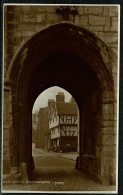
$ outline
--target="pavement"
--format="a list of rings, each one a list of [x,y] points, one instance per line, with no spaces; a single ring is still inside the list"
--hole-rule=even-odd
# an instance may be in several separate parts
[[[47,152],[48,156],[50,154],[55,154],[60,156],[60,157],[75,161],[76,161],[77,156],[78,156],[77,152],[71,152],[61,153],[57,153],[53,151],[48,151],[50,152],[43,150],[45,149],[39,148],[33,148],[33,151],[39,152],[41,154],[46,154]]]
[[[61,157],[75,161],[76,161],[76,159],[78,155],[76,152],[68,152],[70,153],[66,153],[60,154],[60,158]]]
[[[11,183],[3,183],[2,189],[5,190],[2,192],[11,192],[15,193],[16,192],[20,192],[25,194],[25,192],[56,192],[62,191],[63,192],[81,192],[85,191],[90,193],[94,191],[98,192],[103,191],[111,192],[116,190],[116,186],[104,186],[100,183],[98,182],[89,175],[82,172],[76,169],[75,168],[75,153],[57,153],[52,151],[46,152],[43,150],[39,148],[34,148],[33,151],[34,160],[36,169],[30,172],[29,175],[29,181],[25,182],[26,181],[20,180],[12,179]],[[72,160],[68,160],[68,158],[70,159]]]

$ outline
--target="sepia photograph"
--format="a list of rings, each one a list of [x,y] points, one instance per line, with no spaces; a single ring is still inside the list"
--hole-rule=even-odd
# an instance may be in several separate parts
[[[32,4],[11,4],[3,3],[3,85],[2,108],[3,112],[2,123],[2,152],[1,156],[2,160],[1,187],[3,193],[32,193],[86,193],[90,194],[97,193],[112,193],[116,194],[118,191],[118,166],[119,124],[119,50],[120,36],[120,5],[106,4]]]

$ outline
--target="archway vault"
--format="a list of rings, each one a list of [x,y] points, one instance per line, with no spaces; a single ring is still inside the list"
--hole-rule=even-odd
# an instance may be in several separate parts
[[[12,150],[11,151],[11,167],[18,167],[22,161],[27,162],[29,171],[31,168],[31,161],[32,157],[31,150],[31,117],[32,107],[36,98],[41,92],[50,87],[56,85],[61,87],[69,91],[74,96],[81,111],[80,117],[83,118],[83,114],[84,111],[87,116],[86,110],[91,108],[83,107],[83,103],[89,104],[90,99],[86,102],[87,97],[90,95],[92,104],[99,108],[100,117],[96,116],[101,121],[95,126],[99,126],[100,132],[102,131],[102,127],[105,128],[104,103],[109,106],[114,106],[114,80],[112,76],[112,63],[115,63],[112,57],[112,52],[100,39],[90,32],[71,23],[64,22],[50,26],[40,31],[30,38],[20,49],[12,60],[7,73],[5,81],[5,85],[7,82],[10,86],[10,90],[12,95],[12,114],[13,112],[12,130],[11,130],[13,137],[9,138],[15,141],[10,141]],[[106,163],[107,153],[103,160],[100,153],[101,168],[100,175],[103,175],[104,165]],[[83,150],[82,141],[81,140],[80,152],[82,158]],[[81,119],[81,137],[83,136],[82,127],[83,119]],[[108,151],[109,153],[111,147],[110,143]],[[114,157],[111,156],[108,162]],[[100,147],[103,145],[100,141]],[[111,112],[113,116],[113,108]],[[112,130],[114,127],[112,122],[112,124]],[[92,102],[97,101],[97,104]],[[85,122],[88,117],[85,117]],[[93,111],[95,108],[92,108],[92,113]]]

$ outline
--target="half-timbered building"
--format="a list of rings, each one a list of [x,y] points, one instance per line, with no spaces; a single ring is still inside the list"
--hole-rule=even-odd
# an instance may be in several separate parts
[[[64,152],[69,151],[77,151],[77,144],[78,126],[78,113],[77,104],[74,102],[65,102],[64,93],[59,92],[57,96],[56,97],[56,102],[55,102],[50,105],[49,106],[49,128],[51,131],[52,149],[55,151],[60,151]]]

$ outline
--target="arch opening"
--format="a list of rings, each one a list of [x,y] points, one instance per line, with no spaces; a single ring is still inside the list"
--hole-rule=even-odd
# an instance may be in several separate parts
[[[63,153],[66,152],[75,152],[74,156],[77,156],[78,146],[78,142],[79,120],[79,112],[77,104],[72,95],[62,88],[55,86],[47,89],[38,96],[33,107],[32,120],[33,120],[32,127],[32,131],[35,130],[36,124],[37,126],[37,131],[38,131],[36,140],[32,135],[33,140],[38,148],[43,149],[43,151],[47,152],[51,151]]]

